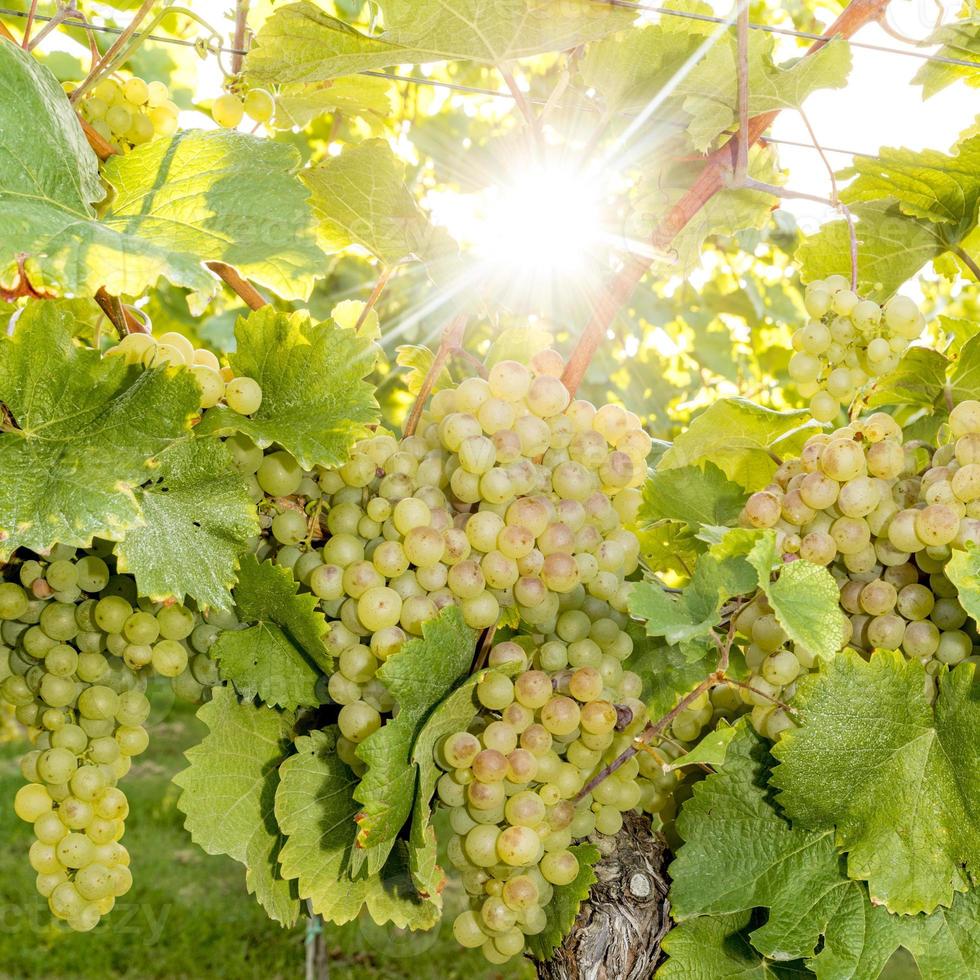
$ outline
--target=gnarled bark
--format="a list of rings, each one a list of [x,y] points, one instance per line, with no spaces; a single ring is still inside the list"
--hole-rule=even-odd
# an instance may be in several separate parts
[[[667,846],[661,835],[650,832],[650,817],[630,813],[625,815],[624,827],[612,841],[605,845],[603,857],[595,868],[598,879],[587,901],[583,903],[575,926],[549,961],[538,965],[539,980],[649,980],[661,958],[660,943],[671,925],[666,866],[669,860]]]

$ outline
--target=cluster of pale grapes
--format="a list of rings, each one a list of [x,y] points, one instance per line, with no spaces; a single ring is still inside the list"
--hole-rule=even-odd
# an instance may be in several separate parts
[[[170,680],[179,695],[195,700],[218,679],[207,652],[216,637],[218,627],[204,623],[197,613],[181,605],[137,600],[133,578],[111,572],[110,544],[100,544],[78,556],[75,550],[58,545],[47,558],[28,558],[8,566],[9,580],[0,584],[0,698],[14,707],[16,720],[27,729],[34,747],[20,762],[26,784],[17,793],[14,805],[17,816],[33,825],[35,837],[29,855],[39,893],[47,899],[52,913],[78,931],[90,931],[132,885],[128,853],[121,843],[129,804],[118,783],[149,742],[144,724],[151,710],[146,690],[148,668]]]
[[[656,762],[646,766],[650,779],[641,772],[641,760],[634,757],[582,796],[589,781],[628,747],[647,721],[640,677],[622,665],[633,649],[623,615],[601,599],[582,595],[559,614],[551,633],[519,636],[526,646],[510,640],[495,645],[490,654],[488,668],[479,677],[475,693],[482,710],[467,730],[452,734],[436,748],[436,763],[445,770],[437,785],[438,799],[450,809],[449,857],[470,897],[470,908],[457,915],[453,934],[464,947],[479,947],[491,963],[502,963],[523,951],[526,936],[539,934],[547,925],[545,912],[554,888],[574,882],[580,869],[571,844],[592,834],[615,835],[622,827],[624,813],[639,807],[655,813],[664,808],[677,779]]]
[[[220,127],[232,129],[237,128],[246,115],[257,124],[270,123],[275,113],[275,97],[265,89],[254,88],[247,91],[243,96],[233,93],[225,93],[215,99],[212,106],[212,117]]]
[[[251,415],[259,409],[262,399],[262,389],[258,382],[247,376],[236,377],[230,367],[222,367],[215,353],[203,348],[195,349],[192,343],[179,332],[168,332],[155,339],[150,333],[129,333],[118,344],[106,350],[106,356],[122,356],[128,364],[139,364],[145,367],[155,367],[168,364],[189,367],[202,392],[201,407],[205,409],[213,407],[223,401],[229,408],[241,415]]]
[[[171,99],[166,85],[158,81],[147,82],[137,76],[104,77],[79,99],[78,107],[83,117],[99,135],[109,142],[117,152],[126,152],[137,146],[148,142],[156,136],[172,136],[178,127],[179,108]],[[75,87],[73,83],[66,83],[65,90],[70,93]]]
[[[23,731],[16,719],[14,707],[0,699],[0,745],[19,739],[22,735]]]
[[[623,526],[636,516],[650,441],[636,417],[613,404],[597,409],[586,401],[573,401],[559,377],[564,363],[554,351],[545,351],[526,366],[511,360],[495,363],[486,378],[469,378],[456,388],[438,391],[421,417],[418,433],[399,440],[382,433],[357,443],[348,462],[336,469],[306,473],[284,449],[263,452],[240,435],[227,442],[238,465],[254,482],[253,493],[271,496],[271,540],[266,547],[317,597],[332,626],[325,643],[337,666],[328,683],[329,696],[339,706],[340,755],[356,767],[355,745],[378,729],[395,705],[376,675],[379,666],[448,604],[457,604],[467,625],[479,631],[496,625],[504,612],[539,633],[553,633],[560,613],[592,597],[625,614],[628,589],[624,579],[638,567],[638,538]]]
[[[852,627],[847,644],[861,651],[898,650],[926,665],[926,695],[934,697],[936,673],[974,657],[979,642],[976,628],[957,599],[957,590],[943,572],[953,550],[980,542],[980,402],[970,400],[955,406],[949,416],[950,441],[930,455],[923,448],[903,446],[901,428],[891,416],[879,412],[828,434],[813,435],[804,446],[800,458],[782,462],[771,485],[748,498],[742,522],[755,528],[775,528],[785,559],[797,557],[829,568],[840,587],[840,603]],[[793,722],[772,699],[790,700],[799,674],[814,667],[814,655],[802,648],[788,649],[786,635],[761,596],[740,612],[735,625],[750,642],[745,657],[753,675],[744,699],[753,706],[753,722],[759,731],[773,738]]]
[[[792,334],[792,345],[795,352],[789,361],[788,370],[803,397],[810,399],[810,412],[820,422],[831,422],[837,418],[842,406],[848,406],[870,381],[893,370],[909,344],[921,335],[925,321],[916,304],[904,296],[893,296],[883,307],[871,300],[860,298],[850,287],[844,276],[832,275],[823,280],[811,282],[806,288],[804,303],[811,320]]]

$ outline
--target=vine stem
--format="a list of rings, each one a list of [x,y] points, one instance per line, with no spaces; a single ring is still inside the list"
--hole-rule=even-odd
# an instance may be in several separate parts
[[[452,351],[461,345],[462,338],[468,321],[468,315],[460,314],[453,319],[444,331],[439,347],[420,388],[404,428],[404,436],[414,435],[426,401],[431,393],[437,379]]]
[[[104,287],[100,287],[94,298],[97,303],[116,329],[120,337],[133,333],[145,333],[149,332],[144,324],[129,312],[119,298],[108,293]]]
[[[233,44],[234,52],[231,59],[231,75],[238,75],[241,71],[244,55],[247,31],[247,21],[250,0],[237,0],[235,18],[234,42]]]
[[[97,63],[93,65],[88,75],[76,89],[71,94],[70,99],[74,104],[96,82],[100,75],[110,68],[116,58],[126,47],[140,25],[152,8],[156,0],[144,0],[131,21]]]
[[[628,252],[620,269],[608,284],[566,365],[562,380],[573,395],[582,380],[594,354],[619,311],[629,298],[650,267],[653,260]],[[705,164],[698,176],[681,198],[668,210],[651,237],[650,243],[655,250],[666,251],[675,238],[700,211],[713,196],[725,187],[732,169],[738,138],[737,134],[704,158]],[[825,33],[827,37],[814,42],[806,53],[811,55],[824,46],[832,36],[850,37],[863,26],[880,18],[891,0],[852,0]],[[750,118],[745,132],[750,146],[757,142],[779,114],[777,109]]]
[[[354,331],[355,333],[359,332],[371,311],[375,307],[396,266],[386,266],[382,270],[368,299],[355,324]]]
[[[669,711],[656,721],[648,723],[642,732],[635,737],[631,745],[618,756],[596,773],[580,790],[573,799],[572,803],[578,803],[640,751],[648,743],[667,728],[677,715],[712,687],[728,680],[726,674],[730,660],[730,655],[735,633],[735,616],[741,604],[733,609],[730,616],[727,634],[723,642],[714,632],[712,636],[719,650],[719,659],[716,669],[699,683],[695,688],[682,698]]]
[[[960,245],[950,245],[949,247],[953,254],[963,262],[973,275],[976,280],[980,283],[980,266]]]
[[[37,12],[38,0],[31,0],[31,5],[29,11],[26,25],[24,29],[22,44],[23,50],[30,50],[30,43],[34,20]]]

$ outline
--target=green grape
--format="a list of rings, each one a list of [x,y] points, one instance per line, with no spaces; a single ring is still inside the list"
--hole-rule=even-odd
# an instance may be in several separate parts
[[[224,397],[227,404],[232,410],[241,415],[253,415],[260,408],[262,401],[262,388],[254,379],[246,377],[235,377],[224,386]]]
[[[237,128],[244,116],[244,106],[241,100],[234,94],[226,93],[217,97],[212,104],[212,116],[217,124],[221,127],[231,129]]]

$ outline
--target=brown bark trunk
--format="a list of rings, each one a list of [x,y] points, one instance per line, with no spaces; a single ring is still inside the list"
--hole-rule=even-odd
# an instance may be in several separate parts
[[[624,827],[614,840],[605,844],[604,856],[596,866],[597,880],[587,901],[583,903],[575,926],[551,959],[538,965],[538,977],[542,980],[649,980],[661,958],[660,943],[671,925],[666,871],[669,855],[664,838],[650,831],[650,817],[626,813]]]

